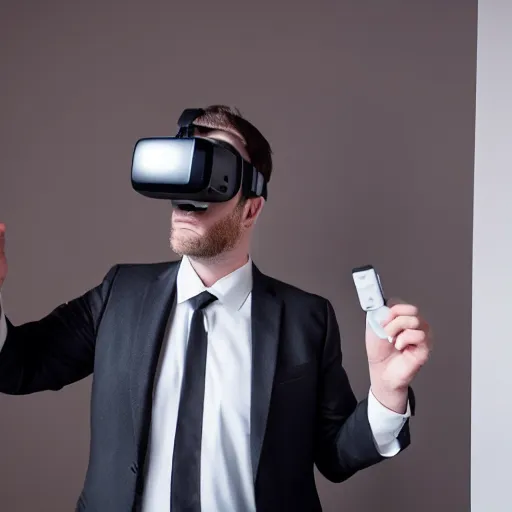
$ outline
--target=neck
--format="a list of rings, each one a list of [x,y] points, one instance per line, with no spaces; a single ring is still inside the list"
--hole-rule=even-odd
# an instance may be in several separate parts
[[[244,265],[248,262],[249,256],[248,251],[242,251],[241,250],[224,253],[213,258],[205,258],[189,257],[190,262],[195,271],[206,287],[210,287],[217,281],[228,275]]]

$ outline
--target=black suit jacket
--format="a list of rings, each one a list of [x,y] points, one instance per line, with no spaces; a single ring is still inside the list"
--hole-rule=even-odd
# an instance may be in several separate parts
[[[178,262],[151,264],[123,264],[112,267],[101,283],[81,296],[58,307],[43,319],[15,326],[7,319],[8,337],[0,355],[0,393],[25,394],[48,390],[58,390],[93,373],[91,412],[91,434],[90,457],[83,490],[78,499],[76,511],[93,512],[126,512],[139,510],[143,491],[143,472],[151,417],[153,381],[165,329],[174,301]],[[314,464],[329,481],[342,482],[357,472],[382,460],[375,447],[367,416],[367,400],[357,402],[343,367],[338,326],[330,301],[264,275],[254,266],[252,309],[253,360],[251,426],[251,452],[257,511],[321,511],[314,479]],[[399,436],[402,449],[410,445],[408,421]]]

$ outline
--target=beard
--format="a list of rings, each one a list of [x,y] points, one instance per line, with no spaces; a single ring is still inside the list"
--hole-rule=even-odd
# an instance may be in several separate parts
[[[210,227],[206,233],[202,235],[193,234],[187,231],[184,232],[179,229],[174,229],[171,224],[170,241],[171,250],[180,256],[188,256],[203,259],[212,259],[234,248],[240,239],[242,234],[241,220],[243,209],[239,204],[231,213],[218,221]]]

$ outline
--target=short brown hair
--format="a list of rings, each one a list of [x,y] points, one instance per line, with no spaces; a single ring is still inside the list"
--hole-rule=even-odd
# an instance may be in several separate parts
[[[225,130],[242,139],[252,163],[257,170],[262,173],[267,182],[270,180],[273,166],[272,161],[272,151],[269,143],[259,130],[256,127],[243,117],[239,109],[223,105],[211,105],[203,109],[204,113],[194,121],[194,124],[213,129]]]

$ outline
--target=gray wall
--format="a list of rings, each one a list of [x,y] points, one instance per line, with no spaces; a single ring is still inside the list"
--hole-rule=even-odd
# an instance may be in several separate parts
[[[99,1],[83,3],[35,0],[2,3],[0,14],[0,102],[0,219],[7,223],[10,271],[2,293],[6,309],[15,324],[40,317],[58,304],[95,285],[113,262],[172,259],[168,246],[169,205],[144,199],[131,191],[129,180],[131,151],[137,137],[174,133],[176,118],[184,107],[219,102],[235,104],[267,135],[274,147],[276,170],[271,182],[269,201],[258,228],[253,255],[261,270],[332,299],[342,329],[345,363],[357,395],[363,399],[369,385],[363,338],[364,322],[350,279],[351,266],[371,262],[379,269],[387,293],[418,303],[434,325],[438,345],[427,368],[415,380],[419,412],[412,424],[413,444],[408,451],[337,486],[317,478],[325,511],[466,511],[469,506],[471,277],[476,1],[387,1],[289,2],[220,0],[216,2]],[[0,509],[8,511],[42,510],[71,511],[81,487],[88,458],[90,379],[59,392],[23,397],[0,396]]]
[[[509,54],[512,43],[512,4],[506,0],[480,0],[478,7],[478,42],[474,197],[473,272],[473,299],[472,358],[471,503],[473,512],[509,512],[511,508],[510,498],[512,446],[512,414],[510,406],[510,376],[512,349],[509,321],[512,302],[512,272],[510,263],[512,259],[512,131],[511,127],[512,111],[512,62]]]

